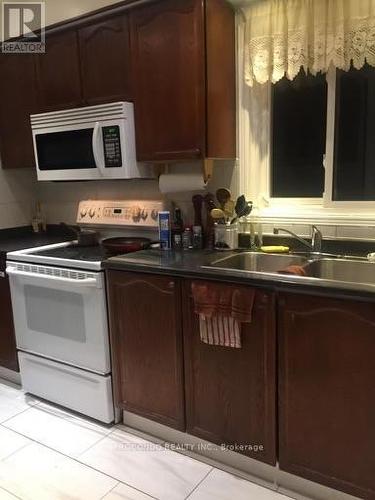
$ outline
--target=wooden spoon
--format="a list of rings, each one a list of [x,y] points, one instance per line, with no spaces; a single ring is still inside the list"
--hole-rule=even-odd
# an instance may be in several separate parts
[[[219,223],[225,223],[226,216],[223,210],[216,208],[211,210],[210,214],[213,220],[214,220]]]
[[[225,205],[229,200],[231,200],[231,193],[228,189],[224,188],[221,188],[216,191],[216,197],[223,211],[225,207]]]

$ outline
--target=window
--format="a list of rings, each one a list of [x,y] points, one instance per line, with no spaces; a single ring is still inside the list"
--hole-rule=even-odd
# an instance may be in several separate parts
[[[327,86],[325,76],[314,77],[301,72],[292,82],[284,78],[273,86],[272,111],[272,169],[271,180],[272,186],[271,197],[322,197],[324,190],[324,170],[323,163],[325,151],[326,136]]]
[[[351,69],[349,72],[337,71],[336,84],[335,141],[333,175],[333,200],[344,201],[359,200],[357,201],[375,200],[375,69],[366,65],[362,70]]]
[[[352,69],[348,72],[338,70],[329,77],[322,75],[313,76],[302,71],[292,82],[284,78],[271,87],[271,141],[269,191],[270,198],[321,198],[325,204],[333,206],[339,202],[367,202],[375,200],[375,69],[367,65],[360,70]]]

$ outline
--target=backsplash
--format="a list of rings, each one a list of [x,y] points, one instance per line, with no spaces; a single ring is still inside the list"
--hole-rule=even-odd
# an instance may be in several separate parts
[[[0,229],[29,225],[37,199],[41,202],[49,224],[57,224],[63,221],[71,224],[75,223],[78,204],[81,199],[164,199],[168,202],[173,201],[181,208],[186,222],[191,224],[193,215],[191,199],[193,193],[181,193],[165,196],[160,193],[157,180],[134,180],[67,182],[37,182],[35,173],[33,169],[5,170],[0,169]],[[208,191],[215,192],[218,187],[230,187],[235,198],[239,194],[238,183],[238,169],[229,163],[219,162],[215,165],[213,178],[208,186]],[[361,227],[326,225],[318,225],[324,236],[330,238],[375,239],[375,226]],[[277,225],[293,231],[298,235],[308,237],[311,233],[311,226],[304,224],[288,224],[278,223]],[[201,167],[198,162],[170,167],[170,172],[198,172]],[[265,234],[271,234],[275,224],[264,223],[262,227]]]
[[[0,229],[29,225],[33,208],[35,204],[36,188],[37,181],[34,170],[29,169],[11,170],[4,170],[0,168]]]

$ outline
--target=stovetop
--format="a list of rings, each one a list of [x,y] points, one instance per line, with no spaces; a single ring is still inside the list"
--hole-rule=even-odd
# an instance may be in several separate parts
[[[26,263],[51,266],[68,269],[72,268],[98,271],[102,271],[102,264],[109,256],[101,245],[86,247],[78,246],[77,241],[50,245],[37,248],[7,253],[7,261],[26,262]]]
[[[57,248],[43,249],[33,252],[33,255],[38,255],[44,257],[51,257],[59,259],[64,259],[80,261],[93,262],[100,262],[108,258],[110,256],[106,251],[103,246],[99,245],[91,246],[80,246],[76,244],[72,244],[72,245],[64,247]]]

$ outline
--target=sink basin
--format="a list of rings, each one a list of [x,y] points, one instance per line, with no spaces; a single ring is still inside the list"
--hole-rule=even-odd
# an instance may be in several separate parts
[[[345,260],[335,259],[321,259],[310,263],[304,267],[307,276],[312,277],[329,280],[351,282],[361,284],[375,284],[375,263],[364,261]]]
[[[213,268],[233,270],[253,272],[261,272],[276,273],[292,265],[300,266],[304,266],[308,261],[307,257],[292,255],[266,254],[254,252],[246,252],[226,257],[213,262],[209,267]]]

